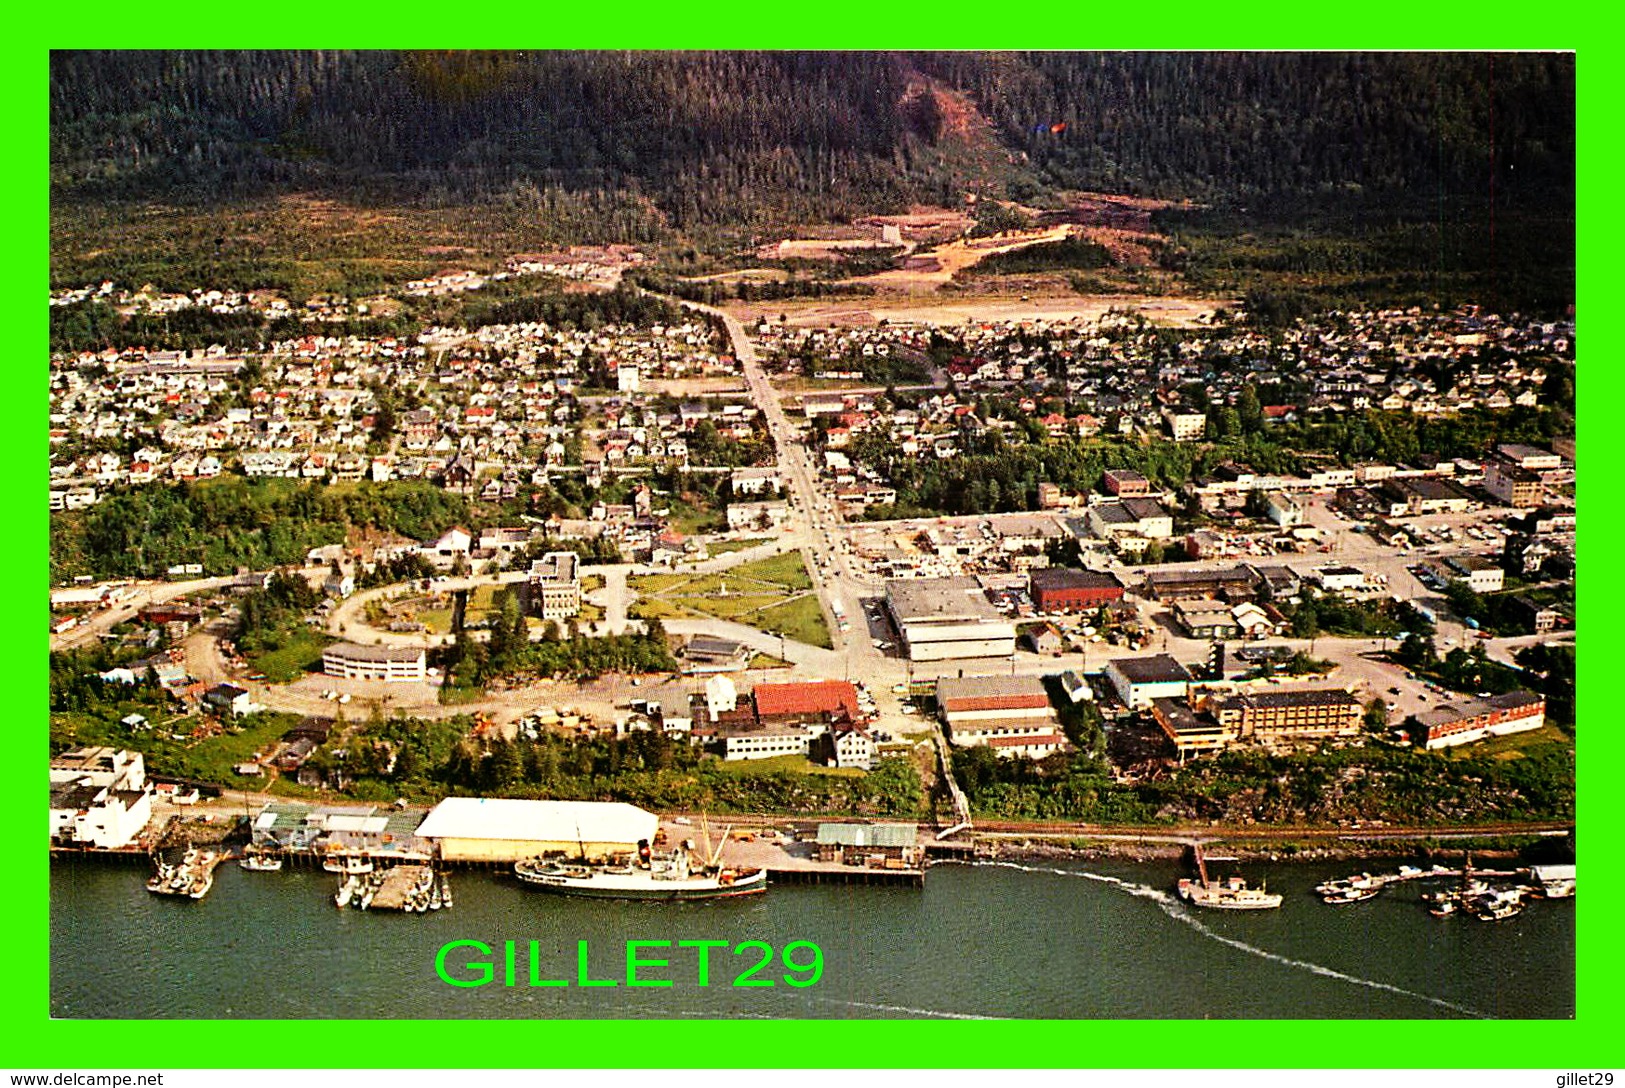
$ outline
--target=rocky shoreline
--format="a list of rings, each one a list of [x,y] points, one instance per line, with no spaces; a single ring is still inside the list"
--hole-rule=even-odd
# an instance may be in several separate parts
[[[1502,845],[1470,845],[1442,847],[1434,843],[1399,840],[1384,842],[1362,842],[1266,845],[1224,842],[1213,844],[1212,850],[1247,861],[1307,863],[1388,859],[1433,862],[1459,861],[1470,852],[1475,860],[1516,861],[1524,859],[1523,851]],[[1038,839],[1017,841],[1003,839],[976,841],[977,858],[1029,860],[1062,858],[1084,860],[1177,861],[1187,856],[1188,847],[1177,843],[1113,841],[1062,844]]]

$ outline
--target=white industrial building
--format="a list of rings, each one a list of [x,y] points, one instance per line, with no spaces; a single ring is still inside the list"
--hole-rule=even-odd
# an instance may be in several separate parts
[[[891,581],[886,584],[885,605],[902,639],[907,657],[915,661],[1014,656],[1016,631],[1014,624],[999,613],[973,577],[945,578]]]
[[[145,778],[143,756],[138,752],[102,747],[74,749],[50,760],[50,808],[52,841],[62,844],[112,849],[128,846],[138,837],[151,819],[151,789]]]
[[[655,814],[626,803],[454,797],[443,800],[426,816],[414,834],[435,843],[443,860],[503,863],[552,854],[593,858],[635,853],[640,841],[654,842],[660,822]]]
[[[1189,671],[1170,655],[1159,654],[1146,657],[1115,659],[1107,663],[1104,673],[1125,706],[1135,710],[1148,708],[1153,698],[1184,698],[1193,679]]]
[[[346,643],[336,643],[324,649],[322,657],[324,675],[340,678],[400,682],[422,681],[427,678],[426,651],[421,647],[402,647],[368,646]]]

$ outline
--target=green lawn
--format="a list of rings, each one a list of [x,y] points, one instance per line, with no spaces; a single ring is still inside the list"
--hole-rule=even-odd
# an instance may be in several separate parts
[[[752,655],[746,668],[753,669],[774,669],[790,667],[792,663],[779,658],[773,655],[759,652]]]
[[[450,632],[453,611],[450,607],[441,609],[429,609],[421,611],[416,614],[416,619],[425,625],[428,631],[437,634],[446,634]]]
[[[646,598],[636,602],[628,608],[628,617],[638,619],[651,619],[692,618],[693,612],[670,601],[659,598]]]
[[[765,631],[780,631],[790,639],[831,650],[833,644],[817,598],[810,594],[758,612],[750,625]]]
[[[744,564],[730,569],[729,575],[746,577],[774,583],[794,590],[811,589],[812,583],[799,550],[790,552]]]
[[[322,651],[332,640],[328,637],[308,628],[302,628],[292,633],[288,641],[278,649],[248,654],[245,659],[251,672],[263,673],[269,681],[280,683],[298,679],[320,664]]]
[[[748,549],[770,542],[770,538],[750,538],[752,539],[719,541],[707,544],[707,551],[713,556],[728,554]]]
[[[718,761],[714,767],[726,773],[742,776],[770,775],[787,772],[806,774],[819,774],[843,777],[862,777],[866,772],[856,768],[833,768],[814,763],[805,757],[797,755],[787,755],[763,759],[749,760]]]
[[[643,596],[667,592],[692,580],[692,576],[673,574],[652,574],[648,575],[635,576],[629,579],[629,588]]]
[[[1477,742],[1456,746],[1448,750],[1451,758],[1478,758],[1487,756],[1499,759],[1518,759],[1542,749],[1554,747],[1573,748],[1573,741],[1553,724],[1547,724],[1536,730],[1489,738]]]

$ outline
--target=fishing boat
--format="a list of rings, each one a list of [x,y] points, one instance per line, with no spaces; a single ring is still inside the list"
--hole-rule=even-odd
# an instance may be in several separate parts
[[[1429,913],[1436,917],[1445,917],[1453,915],[1458,912],[1458,902],[1453,898],[1445,898],[1438,901],[1429,909]]]
[[[1334,905],[1343,905],[1361,902],[1374,898],[1381,892],[1380,886],[1369,886],[1361,888],[1349,888],[1323,895],[1323,902]]]
[[[348,905],[359,889],[360,883],[356,876],[349,876],[341,882],[334,900],[335,906],[342,908]]]
[[[1575,896],[1575,865],[1547,865],[1533,867],[1530,871],[1532,877],[1538,884],[1539,894],[1548,899],[1571,898]]]
[[[239,860],[240,867],[247,871],[260,872],[277,872],[282,869],[284,863],[282,858],[265,852],[251,849],[245,852]]]
[[[1240,876],[1233,876],[1223,882],[1205,882],[1182,877],[1176,887],[1180,897],[1195,906],[1217,909],[1243,910],[1279,908],[1284,898],[1280,893],[1269,893],[1265,888],[1251,889]]]
[[[350,853],[333,853],[323,860],[323,869],[328,872],[349,875],[369,873],[373,871],[373,862],[363,855]]]
[[[1318,894],[1324,895],[1335,895],[1357,890],[1362,891],[1375,887],[1380,888],[1380,881],[1368,873],[1362,873],[1356,876],[1325,881],[1315,887],[1314,891]]]

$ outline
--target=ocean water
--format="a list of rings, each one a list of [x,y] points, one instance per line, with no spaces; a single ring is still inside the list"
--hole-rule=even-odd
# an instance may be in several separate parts
[[[1519,917],[1498,923],[1430,916],[1419,902],[1420,884],[1392,887],[1366,904],[1323,905],[1310,888],[1348,867],[1249,864],[1245,873],[1287,897],[1279,911],[1205,912],[1176,901],[1172,889],[1181,869],[1172,863],[1069,861],[948,863],[931,868],[925,888],[779,885],[751,899],[678,904],[578,900],[538,892],[501,873],[452,872],[453,909],[418,915],[338,910],[331,901],[338,877],[318,871],[261,874],[223,864],[208,898],[197,902],[150,895],[139,866],[59,861],[51,869],[51,1007],[53,1016],[73,1018],[1138,1018],[1568,1018],[1575,1010],[1575,901],[1534,901]],[[798,940],[822,951],[822,974],[813,986],[793,987],[780,956]],[[643,948],[640,959],[668,958],[668,968],[640,968],[639,979],[673,979],[668,988],[625,986],[627,941],[673,941],[671,949]],[[446,966],[452,977],[476,979],[490,962],[494,980],[484,986],[453,987],[436,976],[435,958],[442,945],[479,940],[495,950],[490,957],[453,949]],[[709,985],[697,985],[697,951],[674,946],[685,939],[730,942],[708,953]],[[773,986],[735,986],[732,980],[763,957],[758,946],[732,951],[742,941],[765,942],[774,959],[751,978]],[[580,942],[586,942],[589,979],[617,978],[623,985],[580,987]],[[516,942],[516,985],[503,985],[504,941]],[[531,941],[537,942],[537,979],[570,980],[567,986],[528,986]],[[811,962],[804,945],[789,953],[798,964]]]

